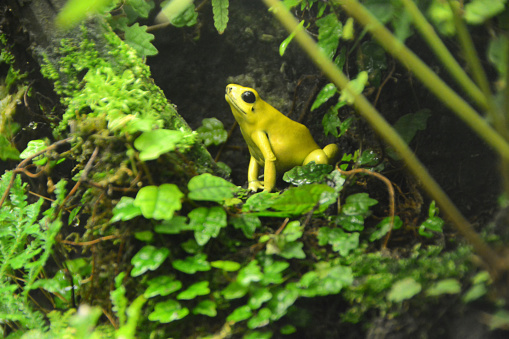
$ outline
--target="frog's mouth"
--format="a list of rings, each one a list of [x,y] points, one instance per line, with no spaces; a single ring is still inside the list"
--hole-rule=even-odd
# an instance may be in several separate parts
[[[245,115],[247,115],[245,111],[239,107],[235,100],[234,99],[231,95],[231,94],[228,87],[226,90],[225,98],[230,105],[234,107],[236,111],[240,112]]]

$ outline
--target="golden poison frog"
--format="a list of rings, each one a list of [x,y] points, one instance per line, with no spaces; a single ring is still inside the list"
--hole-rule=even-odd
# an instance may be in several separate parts
[[[330,144],[322,149],[316,144],[307,127],[287,117],[262,99],[254,89],[230,83],[226,88],[225,100],[229,103],[233,114],[240,127],[243,136],[248,146],[251,157],[248,172],[249,190],[256,191],[262,188],[268,192],[272,191],[275,185],[277,175],[282,173],[296,166],[304,165],[312,161],[318,164],[327,164],[332,162],[339,151],[337,144]],[[264,166],[264,183],[258,181],[259,166]]]

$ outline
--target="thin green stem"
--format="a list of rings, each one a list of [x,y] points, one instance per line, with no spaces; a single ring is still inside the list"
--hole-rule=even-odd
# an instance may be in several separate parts
[[[475,250],[495,274],[504,266],[496,254],[479,236],[436,182],[393,128],[375,109],[362,94],[355,94],[351,90],[350,94],[354,97],[354,104],[357,110],[386,141],[390,145],[400,154],[410,170],[422,183],[423,187],[442,208],[444,212],[455,225],[458,231],[471,243]],[[299,29],[296,33],[295,39],[312,60],[338,88],[348,90],[348,78],[336,67],[334,63],[325,56],[317,46],[314,40],[303,30]],[[268,7],[272,7],[274,14],[290,33],[296,30],[298,23],[290,12],[277,0],[263,0]]]
[[[344,9],[361,24],[368,29],[378,42],[383,46],[385,50],[391,54],[415,74],[428,89],[467,124],[483,139],[490,145],[504,158],[509,159],[509,145],[504,138],[487,123],[484,118],[480,115],[462,98],[455,92],[443,81],[421,60],[400,41],[386,28],[365,8],[356,0],[335,0],[335,2],[341,4]]]
[[[462,18],[459,8],[460,4],[449,0],[448,3],[454,15],[454,20],[456,31],[466,59],[475,80],[484,94],[488,99],[487,113],[498,132],[508,140],[508,135],[505,122],[505,116],[497,111],[492,99],[492,95],[488,79],[481,64],[471,37],[465,23]]]
[[[445,68],[469,96],[483,109],[487,109],[488,104],[486,96],[469,77],[449,51],[443,42],[436,33],[432,25],[428,22],[415,3],[411,0],[401,0],[406,9],[412,17],[414,25],[443,64]]]

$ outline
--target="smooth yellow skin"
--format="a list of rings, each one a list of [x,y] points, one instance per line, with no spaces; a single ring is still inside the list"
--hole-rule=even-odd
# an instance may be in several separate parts
[[[261,99],[254,89],[230,83],[226,88],[225,98],[232,110],[234,116],[240,127],[243,136],[248,146],[251,157],[248,172],[249,189],[253,191],[260,189],[269,192],[273,190],[275,185],[277,176],[296,166],[304,165],[312,161],[318,164],[326,164],[331,163],[339,152],[338,145],[330,144],[322,149],[316,144],[307,127],[288,118],[272,106]],[[264,166],[264,183],[258,180],[260,166]]]

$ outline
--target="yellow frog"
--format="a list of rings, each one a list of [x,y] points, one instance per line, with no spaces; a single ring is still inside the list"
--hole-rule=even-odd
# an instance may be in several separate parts
[[[261,99],[254,89],[230,83],[226,88],[225,98],[232,110],[234,116],[239,125],[243,136],[248,146],[251,157],[248,172],[249,190],[256,191],[262,188],[268,192],[272,191],[275,185],[277,175],[282,173],[296,166],[304,165],[312,161],[318,164],[327,164],[332,162],[340,150],[336,144],[330,144],[322,149],[316,144],[307,127],[288,118],[272,106]],[[264,166],[264,183],[258,181],[259,166]]]

